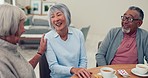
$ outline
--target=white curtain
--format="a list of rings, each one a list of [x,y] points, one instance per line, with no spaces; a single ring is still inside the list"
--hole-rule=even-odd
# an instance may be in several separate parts
[[[0,0],[0,4],[3,4],[4,2],[4,0]]]
[[[15,6],[16,4],[16,0],[12,0],[13,5]]]
[[[0,4],[7,3],[14,5],[16,5],[16,0],[0,0]]]

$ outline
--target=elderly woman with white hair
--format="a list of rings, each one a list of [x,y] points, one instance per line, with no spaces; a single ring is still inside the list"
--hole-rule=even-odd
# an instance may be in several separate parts
[[[44,38],[44,34],[43,36],[40,43],[40,48],[36,55],[29,61],[29,63],[25,60],[21,54],[17,51],[17,44],[19,40],[22,33],[25,32],[24,26],[24,22],[26,18],[26,16],[24,12],[19,8],[17,6],[13,6],[9,4],[1,4],[0,7],[0,78],[36,78],[35,74],[33,70],[36,66],[42,54],[43,54],[46,49],[46,40]]]
[[[69,78],[74,74],[81,78],[90,78],[91,74],[86,68],[87,66],[87,61],[86,52],[84,44],[84,38],[83,33],[79,30],[75,28],[73,28],[69,26],[71,22],[71,15],[67,6],[61,3],[59,3],[54,5],[49,9],[48,13],[49,19],[48,17],[49,23],[50,27],[51,25],[52,30],[45,34],[45,38],[47,39],[47,48],[46,57],[48,62],[49,68],[51,71],[50,76],[53,78]]]

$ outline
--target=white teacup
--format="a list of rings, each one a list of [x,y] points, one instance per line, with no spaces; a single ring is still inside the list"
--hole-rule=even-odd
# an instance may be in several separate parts
[[[117,71],[112,68],[108,67],[103,67],[99,69],[101,70],[100,71],[103,77],[104,78],[113,78],[115,76],[116,72]]]
[[[137,72],[142,75],[147,73],[148,71],[148,66],[144,64],[137,64],[136,67]]]

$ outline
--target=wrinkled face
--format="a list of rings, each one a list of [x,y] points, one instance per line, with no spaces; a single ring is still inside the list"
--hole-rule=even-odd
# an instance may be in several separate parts
[[[127,10],[125,14],[121,17],[122,21],[121,23],[122,25],[122,29],[124,33],[130,33],[128,34],[135,32],[137,29],[141,24],[140,23],[142,20],[139,19],[139,13],[135,10]]]
[[[60,31],[67,27],[66,24],[66,19],[63,13],[62,12],[57,10],[57,12],[56,10],[53,14],[52,12],[50,19],[51,19],[51,22],[54,27],[56,31]]]
[[[16,44],[20,39],[20,36],[25,32],[24,25],[24,20],[21,20],[19,24],[19,29],[16,33],[15,36],[15,40]]]
[[[24,20],[21,20],[19,24],[19,27],[15,34],[8,36],[7,36],[5,40],[13,44],[19,43],[17,42],[20,40],[20,36],[21,36],[24,31],[25,33],[24,24]]]
[[[19,33],[17,30],[18,34],[19,37],[25,32],[24,25],[25,20],[21,20],[19,26]]]

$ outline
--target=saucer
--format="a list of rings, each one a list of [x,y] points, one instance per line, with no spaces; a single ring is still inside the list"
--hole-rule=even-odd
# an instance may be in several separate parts
[[[115,74],[113,78],[118,78]],[[97,74],[102,76],[102,74],[100,73]]]
[[[138,76],[144,77],[148,77],[148,73],[144,74],[143,75],[138,73],[136,69],[137,68],[133,68],[131,71],[132,73]]]

